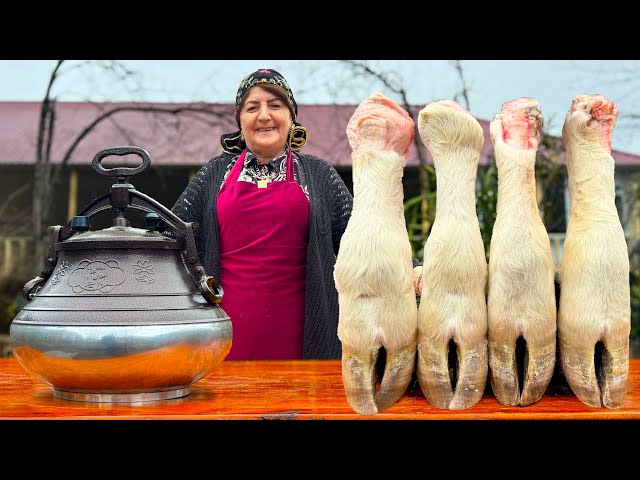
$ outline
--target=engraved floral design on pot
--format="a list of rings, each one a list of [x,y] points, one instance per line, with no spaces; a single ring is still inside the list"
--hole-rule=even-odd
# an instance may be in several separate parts
[[[154,278],[150,276],[154,274],[153,270],[153,266],[146,260],[140,260],[135,264],[133,266],[133,270],[136,280],[150,284],[154,282]]]
[[[54,273],[51,280],[51,285],[55,285],[60,281],[61,277],[65,275],[69,269],[70,267],[69,263],[66,260],[61,262],[60,266],[58,268]]]
[[[93,261],[83,260],[69,277],[68,284],[71,286],[74,293],[80,293],[84,291],[107,293],[113,290],[114,287],[123,283],[125,279],[125,272],[118,266],[118,262],[114,260],[106,261]]]

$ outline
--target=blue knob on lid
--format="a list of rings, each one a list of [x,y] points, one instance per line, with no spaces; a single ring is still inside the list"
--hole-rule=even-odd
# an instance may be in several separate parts
[[[71,222],[71,227],[77,231],[82,232],[90,230],[91,226],[90,221],[90,217],[86,216],[75,216]]]

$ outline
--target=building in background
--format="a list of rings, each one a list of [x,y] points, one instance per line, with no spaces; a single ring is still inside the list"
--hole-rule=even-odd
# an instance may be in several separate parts
[[[47,225],[64,225],[89,202],[108,192],[113,180],[96,173],[91,166],[94,155],[105,148],[126,145],[142,146],[151,156],[151,166],[147,171],[129,180],[137,189],[170,208],[198,169],[211,158],[221,153],[220,135],[237,129],[231,104],[118,103],[56,102],[50,158],[54,165],[65,164],[60,181],[56,182]],[[38,132],[42,104],[38,102],[0,102],[0,278],[28,258],[32,249],[31,227],[32,181],[37,154]],[[298,119],[308,131],[308,141],[302,152],[319,156],[332,164],[352,191],[351,151],[346,134],[346,126],[358,105],[300,105]],[[637,194],[640,183],[640,156],[618,151],[612,151],[615,162],[616,199],[620,216],[632,251],[638,250],[640,231]],[[430,155],[418,138],[410,150],[403,180],[406,200],[419,194],[419,155],[423,155],[428,164],[433,164]],[[566,182],[555,196],[558,215],[564,215],[559,227],[549,231],[554,259],[560,259],[568,214]],[[492,143],[489,134],[489,120],[477,119],[486,134],[479,167],[484,170],[494,164]],[[102,161],[105,166],[133,166],[139,164],[139,157],[111,157]],[[92,220],[95,228],[110,227],[111,218]]]

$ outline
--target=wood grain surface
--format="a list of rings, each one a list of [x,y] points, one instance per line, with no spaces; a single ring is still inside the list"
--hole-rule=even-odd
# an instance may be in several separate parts
[[[29,374],[15,358],[0,359],[0,419],[57,419],[194,420],[464,420],[640,420],[640,359],[630,360],[627,396],[623,407],[618,409],[594,408],[583,403],[574,396],[562,375],[556,374],[543,398],[535,404],[524,407],[512,407],[501,405],[494,397],[488,385],[481,402],[465,410],[453,411],[437,409],[427,402],[418,384],[414,381],[400,400],[391,408],[372,416],[361,416],[353,411],[346,400],[342,383],[341,364],[340,360],[266,361],[225,361],[206,377],[191,386],[191,395],[178,399],[132,404],[114,404],[64,400],[54,397],[52,388]]]

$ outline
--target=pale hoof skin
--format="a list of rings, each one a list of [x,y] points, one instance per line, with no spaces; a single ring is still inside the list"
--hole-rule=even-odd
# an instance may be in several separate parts
[[[502,344],[490,341],[489,348],[489,377],[494,396],[499,403],[509,406],[527,406],[540,400],[546,391],[554,372],[556,356],[556,340],[554,336],[541,343],[533,344],[526,343],[524,357],[521,361],[517,358],[516,343]]]
[[[484,393],[488,371],[488,347],[485,339],[481,344],[472,346],[456,345],[456,365],[449,365],[449,342],[438,345],[426,342],[418,346],[417,375],[421,389],[430,404],[440,409],[461,410],[471,407],[480,401]]]
[[[629,343],[607,346],[606,341],[602,350],[596,352],[596,346],[577,345],[560,339],[560,357],[562,373],[574,394],[584,403],[594,407],[619,408],[623,405],[627,390]]]

